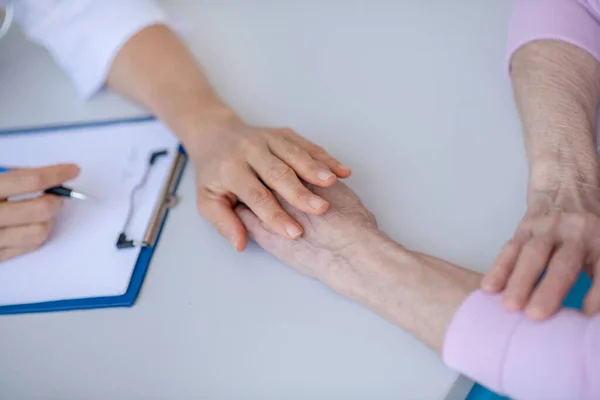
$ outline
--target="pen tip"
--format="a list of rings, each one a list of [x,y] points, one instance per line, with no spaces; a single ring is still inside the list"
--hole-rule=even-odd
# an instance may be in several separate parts
[[[81,200],[85,200],[89,197],[81,193],[75,192],[71,192],[70,197]]]

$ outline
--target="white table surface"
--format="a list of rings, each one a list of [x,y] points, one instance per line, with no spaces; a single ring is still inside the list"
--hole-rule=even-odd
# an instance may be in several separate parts
[[[326,147],[355,170],[349,183],[376,213],[383,228],[400,243],[485,272],[505,239],[509,237],[525,208],[526,164],[519,125],[504,67],[506,30],[510,1],[466,0],[459,2],[362,1],[344,2],[290,1],[179,1],[165,2],[167,8],[189,22],[187,39],[218,91],[252,123],[289,126]],[[398,328],[313,281],[296,274],[253,245],[245,252],[237,255],[195,212],[193,172],[188,168],[181,186],[182,203],[171,213],[136,306],[132,308],[0,317],[0,398],[19,399],[443,399],[459,376],[444,366],[439,357]],[[66,78],[42,49],[25,42],[17,29],[0,42],[0,128],[94,120],[139,115],[145,112],[110,94],[82,103]]]

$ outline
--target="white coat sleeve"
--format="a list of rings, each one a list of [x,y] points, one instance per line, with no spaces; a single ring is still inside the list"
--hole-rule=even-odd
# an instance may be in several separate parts
[[[149,26],[159,24],[168,24],[166,13],[152,0],[16,0],[14,3],[15,17],[29,39],[47,48],[57,63],[71,77],[81,97],[88,98],[103,88],[111,65],[117,53],[126,42],[138,32]]]

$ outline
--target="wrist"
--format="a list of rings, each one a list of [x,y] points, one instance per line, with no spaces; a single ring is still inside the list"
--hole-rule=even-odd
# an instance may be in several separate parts
[[[356,245],[344,247],[343,252],[336,257],[337,262],[333,262],[330,268],[323,270],[317,278],[337,292],[362,303],[373,301],[370,298],[373,293],[381,293],[379,285],[384,283],[381,278],[391,282],[395,280],[394,276],[402,272],[402,268],[406,265],[415,264],[411,262],[414,258],[413,253],[394,241],[382,231],[378,229],[364,231]]]
[[[572,157],[558,157],[536,160],[531,163],[528,188],[530,193],[537,192],[547,192],[565,188],[573,189],[580,188],[588,188],[596,190],[600,187],[600,164],[596,150],[590,150],[586,152],[580,152]]]
[[[186,147],[196,147],[198,143],[206,142],[210,136],[222,134],[224,130],[227,130],[227,126],[231,126],[242,123],[241,119],[229,106],[216,99],[208,101],[201,101],[199,100],[191,101],[181,107],[173,118],[176,132],[178,136]]]

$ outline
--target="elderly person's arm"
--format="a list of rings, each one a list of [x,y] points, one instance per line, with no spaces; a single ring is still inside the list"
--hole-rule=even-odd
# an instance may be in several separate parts
[[[508,309],[525,311],[530,318],[539,320],[547,318],[559,309],[562,301],[585,266],[587,273],[600,275],[600,164],[596,147],[596,110],[600,94],[600,1],[556,0],[516,0],[509,36],[509,58],[508,67],[514,90],[514,95],[521,121],[530,168],[527,202],[528,209],[512,238],[502,250],[492,268],[483,281],[482,288],[491,293],[503,291],[503,303]],[[589,313],[600,312],[600,276],[597,276],[585,302],[584,310]],[[511,162],[512,155],[506,154],[506,163]]]
[[[519,400],[556,399],[588,400],[600,398],[600,317],[593,318],[574,311],[562,310],[545,322],[532,322],[521,312],[509,312],[501,306],[500,297],[477,290],[481,275],[436,258],[408,250],[395,242],[377,228],[376,220],[350,189],[338,182],[334,187],[314,190],[330,202],[330,209],[321,216],[303,214],[286,205],[287,209],[305,226],[303,237],[295,241],[285,240],[271,231],[249,210],[241,207],[237,210],[252,236],[262,247],[301,273],[318,279],[337,292],[362,304],[410,333],[443,356],[447,365],[498,392]]]
[[[278,203],[272,193],[277,192],[305,212],[320,214],[328,207],[327,203],[306,188],[303,181],[322,186],[333,185],[338,177],[348,177],[351,172],[321,148],[287,128],[270,128],[250,126],[218,96],[193,56],[171,27],[171,20],[157,2],[150,0],[14,0],[15,15],[29,38],[45,46],[75,83],[80,94],[86,99],[107,87],[143,106],[165,123],[182,141],[195,168],[197,188],[197,203],[199,211],[238,250],[245,249],[246,231],[233,209],[239,200],[250,206],[261,219],[286,238],[293,239],[302,234],[302,228]]]

